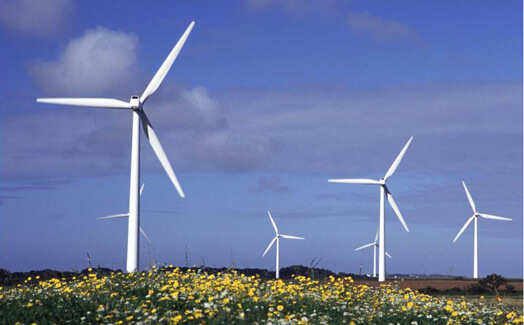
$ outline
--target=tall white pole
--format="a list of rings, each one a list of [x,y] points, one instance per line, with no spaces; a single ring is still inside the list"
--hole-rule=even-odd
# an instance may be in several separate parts
[[[276,279],[279,279],[279,267],[280,269],[279,262],[279,236],[277,236],[276,245]]]
[[[380,209],[379,232],[379,270],[378,281],[381,282],[385,281],[385,204],[384,200],[385,196],[385,189],[382,184],[380,187]]]
[[[374,252],[373,257],[374,255],[373,260],[373,277],[376,277],[376,243],[373,247]]]
[[[478,227],[477,225],[478,217],[475,217],[474,220],[474,265],[473,278],[477,279],[478,277]]]
[[[131,155],[130,187],[129,206],[128,231],[127,263],[126,268],[127,272],[134,272],[138,271],[139,265],[138,261],[139,251],[139,236],[140,218],[139,214],[140,202],[139,189],[140,179],[140,175],[139,171],[140,167],[140,152],[139,148],[140,140],[140,118],[138,110],[133,110],[132,144]]]

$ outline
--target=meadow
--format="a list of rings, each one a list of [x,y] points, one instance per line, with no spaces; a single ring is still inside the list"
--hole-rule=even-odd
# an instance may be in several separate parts
[[[182,270],[178,268],[168,267],[135,273],[114,272],[107,275],[100,275],[90,269],[88,274],[65,278],[55,278],[44,280],[31,276],[21,284],[0,289],[0,322],[8,324],[53,324],[74,323],[125,324],[129,323],[162,324],[518,324],[523,322],[521,307],[505,303],[503,298],[498,301],[472,300],[462,297],[431,296],[408,288],[385,284],[374,286],[356,283],[352,277],[329,277],[323,280],[314,280],[304,276],[294,276],[289,280],[268,280],[231,271],[209,274],[196,269]]]

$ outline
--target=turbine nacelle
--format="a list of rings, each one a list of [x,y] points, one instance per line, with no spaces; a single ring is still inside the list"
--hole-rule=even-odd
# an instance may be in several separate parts
[[[134,96],[132,96],[129,103],[130,103],[130,105],[133,110],[137,110],[141,109],[142,105],[142,103],[140,101],[140,97],[136,95]]]

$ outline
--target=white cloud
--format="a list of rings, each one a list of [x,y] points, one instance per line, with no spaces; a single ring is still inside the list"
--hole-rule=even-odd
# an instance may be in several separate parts
[[[288,0],[284,1],[278,0],[251,0],[243,2],[247,9],[256,11],[271,10],[281,10],[293,16],[303,16],[314,17],[320,14],[325,15],[331,15],[339,10],[339,8],[344,6],[346,3],[334,0],[313,1],[303,0]]]
[[[5,27],[19,33],[35,37],[51,37],[61,33],[66,26],[74,11],[74,2],[67,0],[0,0],[0,23]]]
[[[399,22],[391,20],[385,20],[382,18],[363,13],[351,13],[347,15],[346,21],[348,26],[353,32],[369,36],[379,41],[387,42],[403,40],[418,41],[419,37],[416,32],[407,26]]]
[[[203,114],[212,114],[216,109],[216,105],[211,99],[206,89],[202,87],[197,87],[185,92],[183,96],[187,100],[191,103],[193,107]]]
[[[47,92],[55,96],[74,95],[78,97],[90,95],[98,95],[119,89],[124,84],[129,84],[137,70],[137,53],[139,46],[139,41],[135,35],[118,31],[114,31],[101,27],[87,31],[82,37],[70,41],[56,60],[46,62],[38,61],[29,66],[30,73],[38,85]]]

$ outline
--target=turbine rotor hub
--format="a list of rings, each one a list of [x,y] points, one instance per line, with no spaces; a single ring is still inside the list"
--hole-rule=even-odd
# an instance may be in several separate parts
[[[385,185],[386,182],[383,176],[381,179],[380,177],[380,181],[379,179],[381,185]]]

